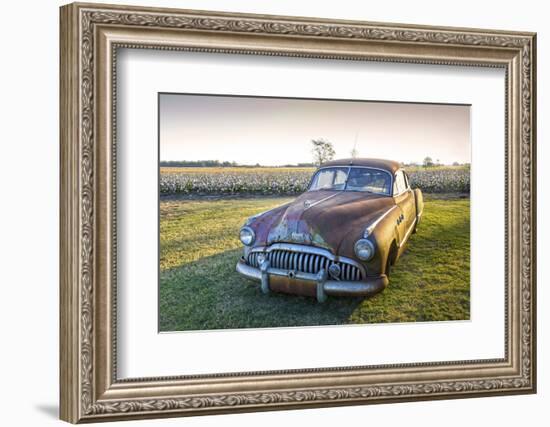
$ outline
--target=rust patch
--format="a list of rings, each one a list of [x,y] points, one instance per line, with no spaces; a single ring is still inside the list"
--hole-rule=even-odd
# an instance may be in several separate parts
[[[316,296],[316,282],[287,278],[289,277],[277,276],[271,275],[269,281],[270,289],[274,292],[279,292],[289,294],[301,295],[308,296]]]

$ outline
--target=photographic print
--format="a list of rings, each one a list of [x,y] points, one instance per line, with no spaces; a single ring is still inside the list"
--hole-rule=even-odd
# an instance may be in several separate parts
[[[159,93],[159,223],[160,243],[159,266],[159,331],[174,331],[465,320],[470,318],[470,105],[463,105],[192,94]]]

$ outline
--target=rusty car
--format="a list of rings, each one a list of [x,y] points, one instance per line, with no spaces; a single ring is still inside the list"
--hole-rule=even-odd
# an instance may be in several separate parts
[[[388,285],[390,270],[402,254],[409,237],[416,232],[423,213],[423,197],[420,189],[412,189],[407,175],[398,162],[378,159],[353,158],[326,162],[316,170],[306,191],[291,202],[248,218],[240,230],[240,240],[244,246],[244,253],[237,263],[236,271],[245,277],[259,282],[261,290],[265,293],[272,291],[316,297],[319,302],[325,301],[329,295],[366,297],[378,293]]]

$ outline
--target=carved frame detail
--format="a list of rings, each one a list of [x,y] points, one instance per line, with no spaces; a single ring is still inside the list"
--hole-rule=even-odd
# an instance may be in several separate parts
[[[61,418],[72,422],[239,411],[243,411],[484,395],[499,393],[530,393],[535,391],[535,211],[535,34],[341,21],[335,22],[313,19],[80,4],[72,4],[61,8],[61,144],[62,158],[61,189]],[[516,229],[517,235],[507,234],[507,242],[516,242],[507,254],[515,280],[510,285],[507,318],[511,329],[507,330],[506,357],[503,361],[477,361],[355,369],[370,375],[380,369],[387,373],[387,381],[321,386],[308,380],[308,375],[326,372],[334,377],[345,372],[345,368],[283,372],[276,375],[295,379],[297,374],[304,385],[286,389],[280,384],[264,390],[227,392],[217,388],[216,379],[238,381],[241,375],[224,375],[205,378],[212,386],[212,393],[203,394],[183,393],[178,397],[166,397],[150,392],[151,383],[159,382],[169,390],[185,383],[185,378],[161,379],[143,379],[143,393],[124,395],[122,390],[129,383],[116,380],[116,349],[99,343],[104,341],[115,347],[115,338],[98,338],[97,322],[107,323],[106,337],[114,330],[116,299],[105,296],[111,307],[98,308],[102,284],[96,275],[105,259],[97,242],[102,238],[98,225],[114,219],[104,216],[105,194],[97,188],[104,169],[98,168],[99,133],[112,132],[116,123],[115,108],[111,107],[98,121],[98,111],[105,98],[98,91],[112,91],[110,100],[114,105],[116,76],[110,68],[111,80],[99,85],[102,63],[107,69],[116,63],[116,47],[127,47],[330,58],[506,67],[509,86],[507,96],[508,123],[507,136],[512,154],[517,150],[517,165],[508,165],[508,230]],[[138,29],[143,34],[169,32],[209,37],[214,34],[236,43],[221,43],[219,47],[182,46],[172,43],[110,40],[104,43],[100,32]],[[401,380],[402,370],[428,373],[435,368],[439,373],[445,365],[450,369],[449,379]],[[285,47],[259,48],[239,46],[248,35],[254,40],[285,40]],[[484,362],[488,368],[514,368],[505,375],[480,374]],[[98,41],[110,47],[111,57],[98,59]],[[318,50],[309,49],[307,42],[320,40],[326,43]],[[429,53],[442,47],[449,47],[444,55]],[[251,373],[248,381],[271,373]],[[112,128],[98,131],[107,121]],[[365,43],[367,54],[361,53],[361,42]],[[399,46],[401,51],[392,52],[392,45]],[[116,233],[109,245],[116,245]],[[105,268],[109,271],[117,268],[115,264]],[[116,164],[115,153],[108,158]],[[453,375],[475,369],[469,374]],[[385,49],[377,50],[378,42]]]

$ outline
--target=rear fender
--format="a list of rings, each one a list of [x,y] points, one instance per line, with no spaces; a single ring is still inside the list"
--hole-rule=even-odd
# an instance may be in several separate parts
[[[416,213],[417,223],[420,222],[421,217],[423,213],[424,206],[423,197],[422,191],[419,189],[415,189],[414,191],[415,201]]]

